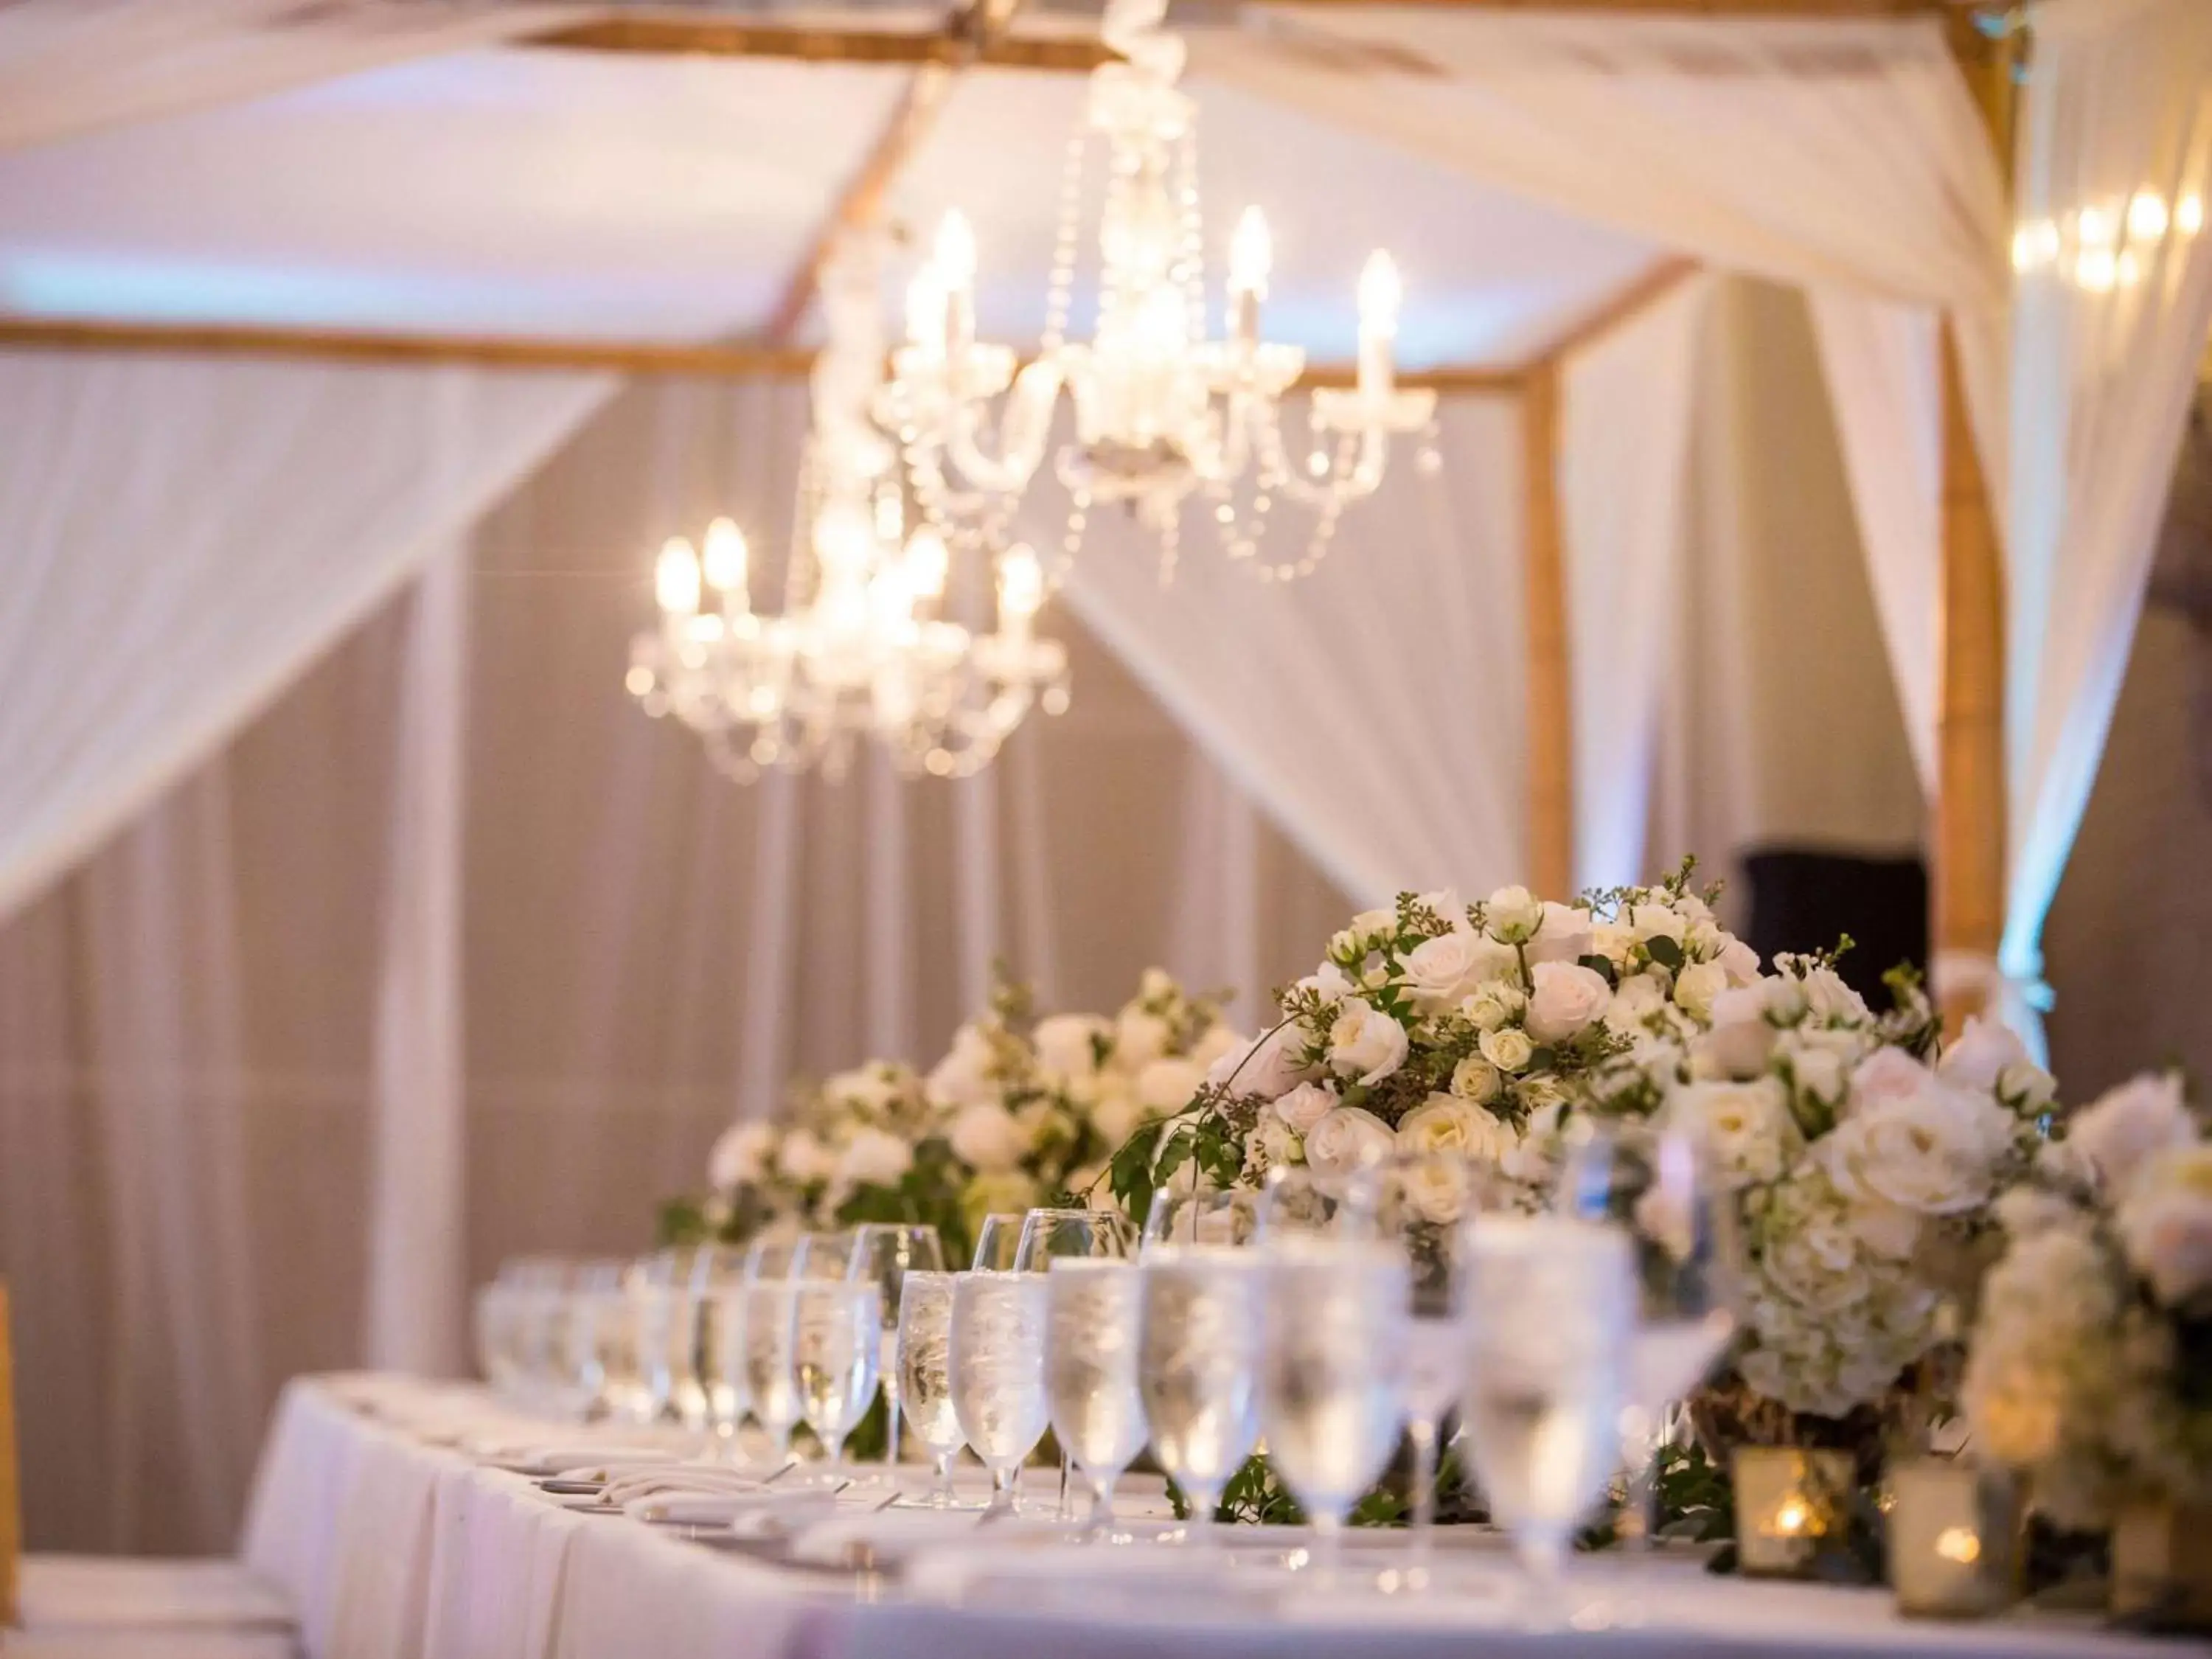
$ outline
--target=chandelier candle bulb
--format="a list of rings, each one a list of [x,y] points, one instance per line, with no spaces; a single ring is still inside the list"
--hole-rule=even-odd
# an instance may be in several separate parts
[[[1001,558],[999,576],[999,605],[1001,631],[1016,640],[1026,638],[1031,620],[1041,607],[1043,596],[1042,572],[1035,553],[1026,544],[1018,544]]]
[[[1358,285],[1360,327],[1358,368],[1359,392],[1376,401],[1387,399],[1394,390],[1393,347],[1402,289],[1394,261],[1387,252],[1378,249],[1368,258]]]
[[[672,623],[690,617],[697,611],[701,593],[700,569],[688,539],[673,537],[665,543],[657,561],[655,577],[656,595],[660,609]]]
[[[1248,355],[1259,343],[1259,307],[1265,296],[1273,259],[1270,234],[1262,212],[1255,206],[1247,208],[1240,218],[1231,240],[1229,272],[1231,331],[1240,350]]]
[[[940,222],[935,242],[933,264],[945,295],[945,354],[957,378],[962,360],[975,337],[974,301],[976,251],[973,232],[964,215],[954,209],[947,212]]]
[[[749,550],[741,530],[728,518],[717,518],[709,526],[703,544],[702,561],[706,584],[725,598],[738,613],[750,610],[747,581]]]
[[[935,600],[943,597],[949,573],[950,556],[945,541],[933,529],[918,529],[907,544],[906,558],[908,579],[916,597]]]

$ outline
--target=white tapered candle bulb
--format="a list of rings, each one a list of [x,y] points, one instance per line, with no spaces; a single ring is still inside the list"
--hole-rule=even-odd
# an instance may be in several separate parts
[[[1011,632],[1025,632],[1029,622],[1041,607],[1043,597],[1042,570],[1032,549],[1018,543],[1003,556],[999,567],[998,593],[1001,627]]]
[[[724,595],[743,595],[746,587],[750,550],[739,526],[728,518],[718,518],[710,525],[703,542],[702,561],[705,582],[708,587]]]
[[[1255,206],[1247,208],[1239,219],[1231,243],[1229,283],[1233,293],[1249,293],[1264,299],[1272,265],[1272,240],[1261,210]]]
[[[1403,290],[1395,262],[1386,252],[1377,250],[1370,255],[1364,268],[1358,285],[1358,304],[1363,330],[1373,329],[1387,336],[1395,333]]]
[[[700,599],[700,569],[690,543],[683,538],[672,538],[664,544],[655,567],[656,593],[661,610],[672,617],[690,617],[696,612]]]
[[[934,264],[925,264],[913,277],[907,290],[905,318],[908,343],[930,351],[941,351],[946,328],[948,298],[945,283]]]
[[[944,594],[949,571],[949,552],[941,537],[933,530],[924,528],[917,531],[906,545],[906,560],[908,580],[917,598],[937,599]]]
[[[976,268],[976,247],[972,228],[964,215],[956,209],[948,211],[941,221],[934,241],[934,264],[940,280],[948,289],[959,292],[972,284]]]

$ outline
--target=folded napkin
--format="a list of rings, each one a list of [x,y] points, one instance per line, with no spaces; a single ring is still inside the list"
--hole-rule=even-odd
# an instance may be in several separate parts
[[[829,1518],[836,1511],[836,1497],[826,1492],[786,1493],[770,1490],[747,1493],[663,1492],[635,1499],[623,1506],[625,1514],[636,1520],[664,1525],[735,1528],[759,1536],[787,1536]]]
[[[605,1476],[605,1499],[616,1505],[661,1492],[754,1493],[766,1489],[762,1480],[714,1465],[673,1464],[648,1468],[618,1468]]]
[[[677,1463],[682,1457],[678,1451],[646,1445],[570,1443],[550,1445],[543,1443],[488,1460],[493,1466],[514,1473],[540,1477],[563,1475],[576,1479],[602,1480],[608,1477],[602,1472],[611,1467]]]

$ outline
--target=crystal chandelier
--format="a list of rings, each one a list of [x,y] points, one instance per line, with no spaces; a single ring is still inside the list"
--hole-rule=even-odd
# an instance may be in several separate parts
[[[1030,547],[1016,544],[996,558],[994,630],[978,633],[947,614],[964,595],[948,591],[957,571],[945,538],[925,521],[909,534],[895,452],[870,424],[867,412],[881,389],[883,356],[873,261],[848,248],[824,271],[822,291],[830,338],[812,371],[812,425],[804,452],[781,614],[763,616],[750,606],[749,546],[732,520],[716,520],[696,550],[681,537],[663,545],[655,570],[659,624],[634,637],[626,686],[652,716],[671,714],[702,734],[720,768],[744,781],[770,767],[842,777],[861,738],[876,738],[902,773],[966,776],[987,764],[1035,705],[1057,714],[1068,706],[1068,665],[1064,647],[1032,631],[1047,586],[1042,565]]]
[[[1073,439],[1056,450],[1054,470],[1072,501],[1064,552],[1075,556],[1094,505],[1122,502],[1161,540],[1164,580],[1173,574],[1184,506],[1194,496],[1206,502],[1226,551],[1273,580],[1306,574],[1327,553],[1341,514],[1381,484],[1393,435],[1433,428],[1434,392],[1396,386],[1392,356],[1401,284],[1388,254],[1375,252],[1359,281],[1359,349],[1355,386],[1310,392],[1305,453],[1294,461],[1285,437],[1282,401],[1305,368],[1302,350],[1262,339],[1259,323],[1273,257],[1267,225],[1256,208],[1245,210],[1231,244],[1225,338],[1207,340],[1194,100],[1178,89],[1185,44],[1159,28],[1166,0],[1109,0],[1101,35],[1121,58],[1093,71],[1084,122],[1069,143],[1042,349],[1018,374],[1012,350],[975,338],[975,241],[963,217],[950,213],[908,295],[906,337],[878,405],[881,422],[899,438],[918,502],[933,528],[956,543],[998,539],[1045,459],[1061,389],[1073,405]],[[1104,143],[1106,184],[1098,230],[1097,321],[1090,342],[1066,338],[1085,179],[1094,136]],[[1277,500],[1295,503],[1313,522],[1304,556],[1291,564],[1259,561],[1259,539]]]

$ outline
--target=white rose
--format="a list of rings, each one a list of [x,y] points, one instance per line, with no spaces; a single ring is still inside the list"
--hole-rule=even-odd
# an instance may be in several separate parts
[[[1483,1033],[1479,1041],[1479,1048],[1483,1057],[1501,1073],[1518,1073],[1528,1066],[1534,1054],[1534,1045],[1527,1033],[1516,1027],[1504,1026]]]
[[[1033,1043],[1040,1066],[1046,1073],[1064,1081],[1086,1078],[1097,1070],[1097,1042],[1112,1033],[1108,1022],[1099,1016],[1084,1014],[1056,1014],[1040,1020],[1034,1030]]]
[[[1665,904],[1637,904],[1629,907],[1625,923],[1638,941],[1645,942],[1656,938],[1664,938],[1679,945],[1684,942],[1688,930],[1688,920],[1675,909]]]
[[[1388,1013],[1363,1000],[1349,1000],[1343,1004],[1328,1033],[1328,1058],[1331,1065],[1340,1074],[1356,1075],[1360,1085],[1373,1085],[1395,1073],[1404,1061],[1410,1045],[1406,1028]]]
[[[1714,958],[1723,971],[1731,988],[1753,985],[1760,978],[1761,966],[1757,951],[1747,943],[1729,935]]]
[[[825,1096],[864,1115],[879,1115],[888,1108],[897,1093],[896,1085],[875,1067],[862,1067],[834,1075],[824,1083]]]
[[[836,1178],[841,1185],[849,1187],[865,1185],[895,1186],[913,1165],[912,1148],[899,1137],[873,1127],[861,1127],[848,1139],[836,1165]]]
[[[1114,1030],[1115,1062],[1131,1070],[1139,1069],[1166,1054],[1172,1031],[1169,1020],[1134,1006],[1121,1011]]]
[[[1482,1031],[1491,1031],[1520,1018],[1528,1006],[1528,995],[1516,986],[1501,981],[1489,984],[1463,1000],[1460,1012]]]
[[[2007,1067],[2029,1059],[2025,1042],[2007,1026],[1998,1021],[1969,1017],[1958,1039],[1943,1048],[1936,1066],[1936,1075],[1957,1086],[1993,1092],[1998,1079]]]
[[[1842,1055],[1830,1048],[1807,1047],[1790,1050],[1787,1058],[1790,1078],[1802,1092],[1832,1109],[1838,1108],[1847,1095],[1850,1077]]]
[[[1206,1030],[1195,1044],[1189,1057],[1194,1064],[1208,1072],[1222,1056],[1238,1048],[1243,1040],[1233,1028],[1225,1024],[1216,1024]]]
[[[957,1107],[992,1098],[995,1092],[988,1076],[995,1058],[991,1041],[975,1026],[966,1024],[956,1032],[951,1049],[929,1073],[924,1086],[930,1100],[942,1107]]]
[[[1985,1097],[1948,1085],[1915,1065],[1921,1085],[1908,1094],[1887,1080],[1880,1092],[1868,1093],[1861,1085],[1875,1061],[1869,1060],[1854,1074],[1854,1108],[1821,1142],[1819,1153],[1835,1188],[1847,1198],[1893,1204],[1923,1214],[1950,1214],[1977,1208],[1991,1197],[1997,1162],[2010,1142],[2011,1116]]]
[[[1406,1115],[1396,1131],[1396,1146],[1401,1152],[1423,1154],[1453,1152],[1493,1164],[1504,1158],[1518,1142],[1512,1129],[1481,1107],[1449,1094],[1431,1093],[1424,1103]]]
[[[1304,1162],[1319,1174],[1328,1176],[1341,1176],[1389,1157],[1395,1142],[1391,1130],[1382,1120],[1363,1109],[1339,1107],[1322,1118],[1304,1138]]]
[[[954,1117],[946,1137],[955,1155],[981,1174],[1000,1174],[1014,1169],[1027,1149],[1029,1138],[1020,1124],[1003,1106],[993,1102],[977,1102],[962,1108]]]
[[[776,1137],[775,1127],[761,1121],[734,1125],[717,1138],[708,1158],[708,1184],[719,1193],[758,1181],[765,1174]]]
[[[1856,1110],[1917,1097],[1934,1085],[1934,1077],[1929,1069],[1901,1048],[1885,1046],[1875,1050],[1858,1065],[1852,1075],[1850,1091],[1852,1109]]]
[[[1805,974],[1797,982],[1809,1012],[1818,1019],[1853,1024],[1864,1023],[1871,1015],[1863,998],[1832,969],[1818,967]]]
[[[1534,935],[1525,949],[1531,964],[1550,962],[1574,963],[1593,951],[1593,919],[1589,912],[1576,906],[1548,901],[1543,904],[1541,920]]]
[[[1356,962],[1398,931],[1395,910],[1377,908],[1358,913],[1347,927],[1332,937],[1328,952],[1332,960],[1339,962]]]
[[[1529,1035],[1542,1043],[1558,1043],[1574,1037],[1602,1016],[1613,994],[1604,978],[1592,969],[1571,962],[1543,962],[1532,969],[1533,987],[1528,1000],[1527,1028]]]
[[[1273,1115],[1288,1127],[1300,1135],[1307,1134],[1328,1114],[1337,1108],[1340,1101],[1332,1084],[1309,1082],[1298,1085],[1273,1103]]]
[[[1620,1033],[1640,1030],[1650,1015],[1667,1003],[1668,993],[1659,977],[1650,974],[1638,974],[1626,976],[1614,989],[1604,1018],[1607,1028]]]
[[[1263,1117],[1254,1129],[1248,1143],[1248,1165],[1254,1161],[1253,1152],[1255,1148],[1260,1171],[1297,1163],[1304,1157],[1300,1136],[1287,1124],[1277,1119]]]
[[[1437,1012],[1453,1006],[1480,982],[1498,946],[1470,931],[1456,931],[1426,939],[1406,955],[1402,965],[1403,980],[1416,1003],[1427,1012]]]
[[[1180,989],[1173,975],[1163,968],[1154,966],[1145,969],[1139,977],[1139,1000],[1156,1002],[1173,999],[1180,995]]]
[[[1513,885],[1497,890],[1490,895],[1484,906],[1486,932],[1494,939],[1504,944],[1522,944],[1533,938],[1543,922],[1543,904],[1523,886]]]
[[[1218,1086],[1226,1086],[1237,1093],[1271,1099],[1283,1093],[1309,1073],[1299,1063],[1306,1042],[1305,1032],[1297,1022],[1287,1022],[1227,1051],[1210,1066],[1206,1080]]]
[[[2142,1164],[2114,1219],[2129,1261],[2150,1283],[2160,1303],[2179,1307],[2212,1287],[2212,1146],[2199,1144],[2166,1149]]]
[[[1459,1097],[1483,1106],[1496,1098],[1501,1091],[1502,1082],[1498,1068],[1478,1055],[1471,1055],[1460,1060],[1455,1067],[1450,1082],[1451,1092]]]
[[[1090,1108],[1091,1121],[1109,1145],[1119,1148],[1147,1119],[1149,1114],[1134,1091],[1124,1085],[1101,1089]]]
[[[830,1179],[836,1170],[836,1159],[829,1148],[816,1136],[806,1130],[795,1130],[785,1137],[776,1152],[777,1172],[793,1183],[806,1185]]]
[[[1297,981],[1294,988],[1313,992],[1323,1004],[1334,1004],[1358,989],[1351,978],[1334,962],[1324,963],[1319,969]]]
[[[1412,1164],[1394,1175],[1407,1205],[1420,1218],[1435,1225],[1447,1226],[1458,1222],[1466,1211],[1472,1194],[1466,1170],[1454,1168],[1448,1160],[1429,1159]]]
[[[1136,1078],[1136,1096],[1146,1109],[1153,1113],[1165,1115],[1178,1111],[1188,1103],[1205,1081],[1205,1073],[1194,1061],[1171,1058],[1158,1058],[1144,1066]]]
[[[1686,965],[1676,977],[1673,1001],[1693,1018],[1704,1022],[1710,1018],[1716,999],[1729,988],[1726,970],[1717,962],[1703,962]]]
[[[2197,1129],[2184,1102],[2179,1076],[2171,1073],[2145,1074],[2110,1091],[2073,1119],[2068,1131],[2069,1143],[2088,1158],[2105,1189],[2117,1196],[2124,1193],[2139,1169],[2156,1152],[2191,1144],[2197,1138]]]
[[[1663,1110],[1668,1122],[1684,1130],[1704,1151],[1723,1185],[1730,1188],[1779,1179],[1797,1135],[1781,1088],[1775,1079],[1764,1078],[1747,1082],[1710,1081],[1679,1085],[1669,1091]]]

